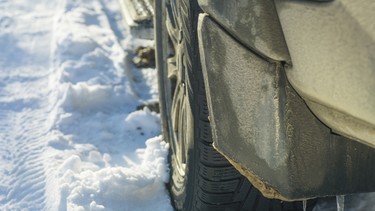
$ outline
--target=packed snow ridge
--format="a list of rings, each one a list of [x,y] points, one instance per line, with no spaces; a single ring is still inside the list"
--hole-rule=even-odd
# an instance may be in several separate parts
[[[39,0],[31,1],[8,1],[0,0],[0,45],[3,49],[0,53],[0,142],[0,210],[173,210],[165,184],[169,179],[169,169],[167,161],[168,145],[161,139],[159,114],[146,109],[136,110],[137,106],[143,103],[157,101],[156,72],[153,68],[136,69],[128,61],[133,48],[141,44],[151,46],[154,42],[134,37],[123,24],[117,0],[100,1],[84,0],[76,1],[72,0],[58,1]]]

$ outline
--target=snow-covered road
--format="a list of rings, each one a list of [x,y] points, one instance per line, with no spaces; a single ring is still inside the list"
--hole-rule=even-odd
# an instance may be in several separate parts
[[[155,70],[150,68],[136,70],[129,61],[130,51],[139,45],[153,45],[152,41],[143,40],[131,36],[121,20],[118,1],[114,0],[101,1],[83,0],[78,1],[70,0],[59,1],[39,0],[32,1],[22,0],[14,1],[0,0],[0,101],[0,210],[173,210],[165,185],[169,178],[167,159],[168,145],[160,139],[159,115],[146,109],[136,111],[137,105],[158,100],[157,92]]]

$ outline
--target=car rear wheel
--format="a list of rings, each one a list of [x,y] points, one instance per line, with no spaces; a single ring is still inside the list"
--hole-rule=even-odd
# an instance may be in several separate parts
[[[155,19],[157,60],[162,123],[164,139],[170,143],[171,180],[169,186],[174,205],[177,210],[257,210],[303,210],[303,202],[284,202],[277,200],[267,199],[220,154],[213,148],[205,91],[199,58],[197,34],[197,19],[199,8],[196,1],[182,0],[156,1],[156,15]],[[316,201],[308,201],[306,209],[311,211]]]

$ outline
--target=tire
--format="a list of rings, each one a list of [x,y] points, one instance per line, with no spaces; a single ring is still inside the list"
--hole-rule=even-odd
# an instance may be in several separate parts
[[[156,15],[155,19],[157,62],[161,115],[163,136],[166,141],[170,143],[170,150],[171,176],[169,187],[174,207],[178,210],[190,211],[195,210],[252,210],[256,211],[275,210],[303,210],[303,202],[284,202],[266,198],[221,155],[213,148],[203,77],[199,58],[197,34],[197,17],[200,10],[196,1],[182,0],[170,0],[168,4],[164,1],[156,1]],[[307,203],[307,210],[312,210],[316,200],[309,201]]]

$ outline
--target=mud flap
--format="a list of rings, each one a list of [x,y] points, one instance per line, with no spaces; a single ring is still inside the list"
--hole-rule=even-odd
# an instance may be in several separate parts
[[[198,32],[200,53],[208,104],[214,144],[217,149],[267,197],[285,200],[298,200],[323,196],[348,194],[359,192],[369,192],[375,190],[375,172],[372,167],[375,162],[375,150],[352,140],[331,133],[331,130],[315,117],[287,80],[283,66],[280,62],[269,61],[261,57],[256,53],[240,44],[205,14],[201,14],[199,19]]]

